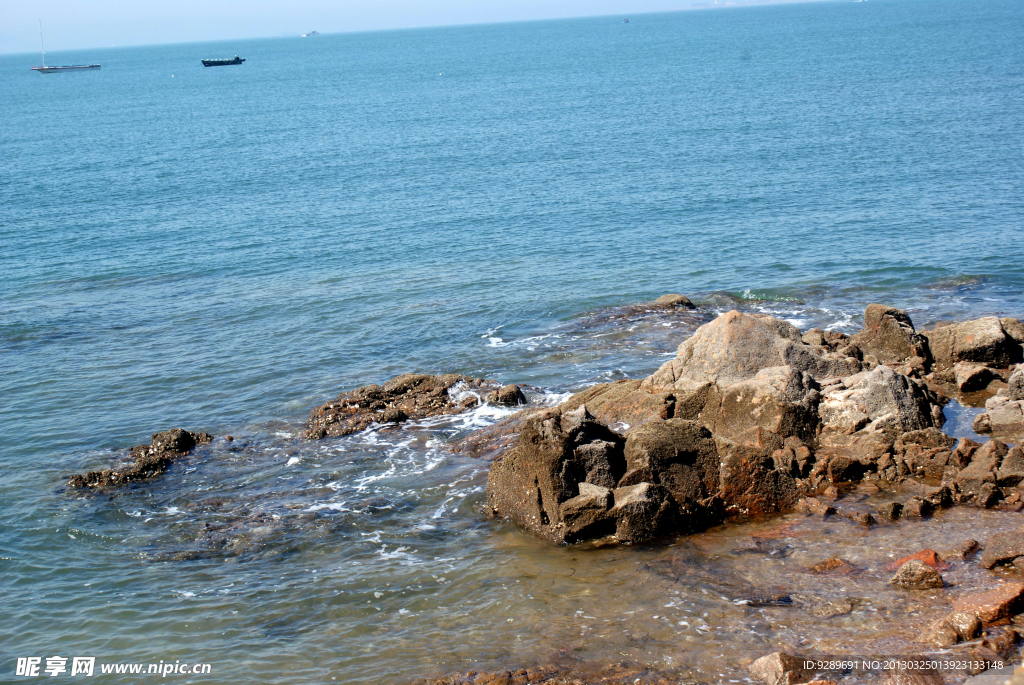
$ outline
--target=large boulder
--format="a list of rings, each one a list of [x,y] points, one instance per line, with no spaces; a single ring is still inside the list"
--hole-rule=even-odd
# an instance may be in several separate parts
[[[795,478],[792,473],[779,468],[774,457],[766,457],[761,450],[736,445],[728,448],[721,460],[719,496],[727,514],[757,517],[777,512],[791,510],[797,503],[799,496]]]
[[[815,378],[846,376],[861,370],[860,361],[804,342],[798,329],[789,323],[767,315],[744,313],[734,310],[720,316],[713,321],[700,327],[693,335],[679,346],[677,356],[644,381],[643,388],[656,391],[674,390],[688,393],[707,383],[714,383],[723,388],[734,383],[751,379],[761,370],[778,366],[790,366],[798,372],[806,372]]]
[[[1022,350],[1021,343],[1008,333],[1003,325],[1004,321],[1012,334],[1019,335],[1018,326],[1020,322],[1015,319],[1000,319],[996,317],[984,317],[979,319],[938,327],[930,331],[923,331],[922,335],[928,340],[928,346],[936,369],[952,369],[957,362],[975,362],[998,368],[1006,368],[1012,364],[1022,362]]]
[[[628,486],[618,484],[626,472],[625,439],[600,422],[582,406],[574,412],[563,412],[557,408],[529,418],[520,432],[516,446],[493,462],[487,485],[487,504],[494,515],[508,519],[542,537],[558,543],[568,543],[613,534],[622,542],[637,542],[669,533],[677,529],[678,508],[668,489],[658,484],[644,481]]]
[[[433,375],[419,374],[403,374],[388,381],[382,386],[375,384],[358,388],[312,410],[306,427],[305,436],[309,439],[344,436],[367,428],[373,424],[399,423],[439,415],[462,413],[479,403],[479,393],[499,389],[499,384],[493,381],[454,374]]]
[[[970,463],[956,474],[954,481],[962,494],[968,497],[978,496],[985,486],[995,487],[999,470],[1004,459],[1010,450],[1007,445],[997,440],[989,440],[973,452]]]
[[[1011,400],[1006,389],[1000,389],[995,396],[989,398],[985,404],[986,411],[976,416],[973,423],[973,430],[980,434],[990,434],[994,437],[1002,438],[1012,442],[1019,442],[1024,440],[1024,399]]]
[[[906,311],[880,304],[869,304],[865,311],[864,318],[864,329],[851,337],[850,343],[860,349],[864,355],[873,355],[881,364],[902,363],[915,356],[924,360],[928,357],[927,341],[915,331],[912,321]]]
[[[119,468],[102,470],[71,476],[67,485],[72,488],[123,485],[131,482],[145,480],[166,472],[173,462],[193,451],[197,446],[209,443],[214,438],[210,434],[202,432],[191,432],[178,427],[151,435],[151,444],[134,446],[130,452],[131,462]]]

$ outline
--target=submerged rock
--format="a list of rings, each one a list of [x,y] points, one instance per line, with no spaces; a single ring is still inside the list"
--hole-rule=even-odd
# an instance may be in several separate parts
[[[203,432],[193,433],[180,428],[174,429],[153,434],[149,445],[139,445],[132,448],[130,453],[134,462],[127,466],[117,469],[107,469],[71,476],[67,485],[73,488],[120,485],[149,478],[164,473],[175,460],[190,453],[196,446],[212,442],[213,436]]]
[[[383,385],[371,385],[358,388],[312,410],[304,435],[309,439],[344,436],[364,429],[375,423],[398,423],[439,415],[460,414],[478,403],[477,393],[498,389],[497,382],[454,374],[433,375],[415,374],[404,374],[391,379]],[[453,391],[457,386],[468,394],[463,398],[457,398]]]
[[[793,685],[810,682],[815,674],[803,668],[804,662],[802,658],[783,652],[776,652],[757,659],[747,667],[754,678],[768,685]]]
[[[973,639],[981,633],[982,626],[981,622],[973,612],[963,611],[958,611],[950,614],[932,624],[927,630],[921,641],[940,647],[948,647],[964,641]]]

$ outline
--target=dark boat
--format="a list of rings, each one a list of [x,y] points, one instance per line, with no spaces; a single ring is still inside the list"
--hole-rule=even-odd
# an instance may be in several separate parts
[[[205,59],[201,60],[204,67],[234,65],[240,65],[246,60],[235,55],[233,58],[227,59]]]
[[[91,65],[76,65],[54,66],[41,66],[33,67],[30,69],[42,73],[48,73],[74,70],[78,70],[101,69],[101,64],[93,64]]]

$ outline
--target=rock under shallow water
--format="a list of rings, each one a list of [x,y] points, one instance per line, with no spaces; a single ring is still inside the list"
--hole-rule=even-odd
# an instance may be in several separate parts
[[[164,473],[175,460],[190,453],[196,446],[206,444],[213,440],[213,436],[203,432],[194,433],[178,428],[153,434],[149,445],[139,445],[131,448],[130,454],[133,460],[130,465],[116,469],[107,469],[71,476],[67,486],[74,488],[123,485],[130,482],[144,480]]]
[[[345,436],[364,429],[375,423],[397,423],[440,415],[461,413],[478,404],[478,397],[474,393],[488,392],[498,390],[498,382],[454,374],[433,375],[417,374],[404,374],[387,381],[383,386],[371,385],[358,388],[312,410],[306,427],[305,436],[309,439]],[[467,391],[467,396],[460,400],[451,392],[456,386]],[[506,398],[514,394],[517,403],[521,394],[510,393],[505,385]]]

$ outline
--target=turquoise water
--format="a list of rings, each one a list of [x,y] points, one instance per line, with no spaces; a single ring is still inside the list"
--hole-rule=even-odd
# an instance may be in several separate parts
[[[446,440],[500,415],[499,411],[312,445],[296,439],[309,408],[343,390],[409,371],[454,371],[534,385],[537,402],[600,380],[650,373],[692,328],[692,322],[646,317],[618,325],[589,314],[679,291],[705,304],[707,314],[738,306],[770,311],[800,324],[855,329],[865,304],[878,300],[909,308],[917,324],[995,313],[1024,318],[1024,6],[1013,1],[871,0],[609,18],[48,54],[49,63],[103,62],[102,71],[40,76],[33,55],[0,56],[0,304],[1,564],[0,652],[6,669],[15,656],[91,652],[120,661],[206,658],[224,681],[260,674],[261,681],[407,682],[417,676],[536,661],[547,640],[510,637],[506,615],[481,610],[509,595],[503,577],[511,555],[557,565],[560,554],[481,518],[478,509],[487,466],[448,452]],[[119,450],[173,425],[239,436],[233,447],[219,441],[160,482],[82,498],[62,491],[64,476],[109,463]],[[247,59],[242,67],[203,69],[199,59],[237,54]],[[553,610],[536,614],[544,625],[560,625]]]

